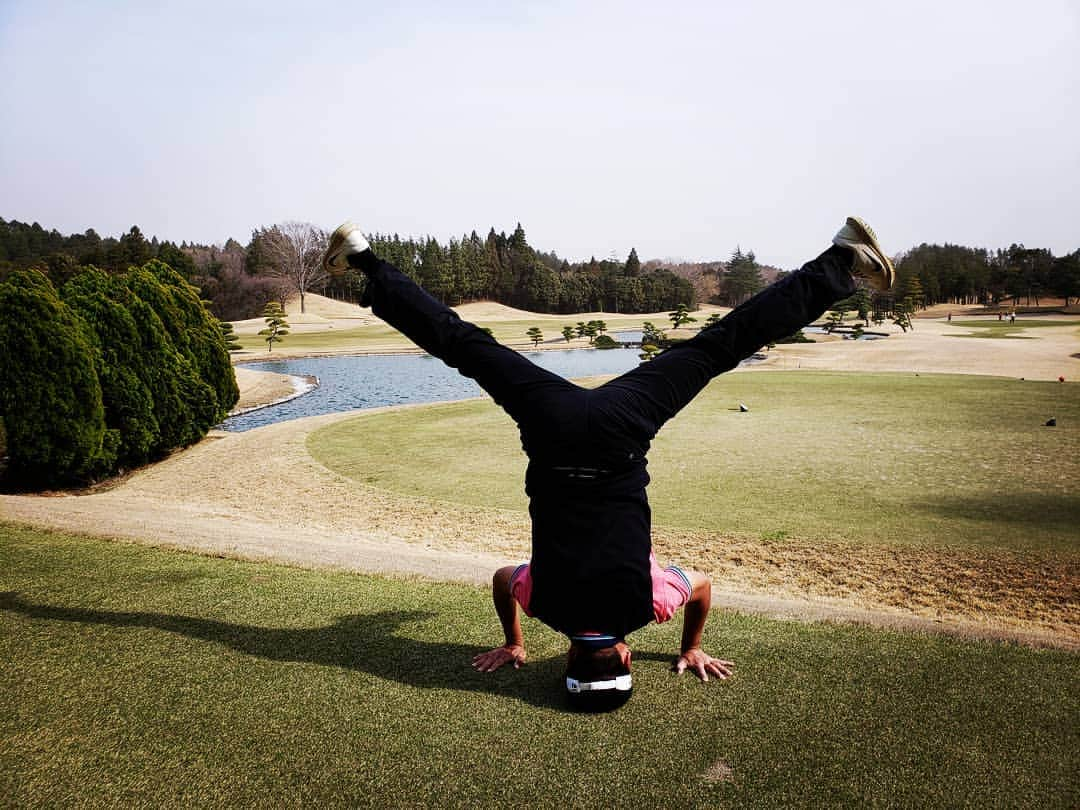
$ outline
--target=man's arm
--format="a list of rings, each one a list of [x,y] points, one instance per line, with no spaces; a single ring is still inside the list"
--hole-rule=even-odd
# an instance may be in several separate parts
[[[689,669],[704,681],[708,681],[709,673],[723,680],[733,675],[733,662],[712,658],[701,649],[701,640],[705,624],[711,605],[711,580],[703,574],[693,571],[684,571],[691,586],[691,595],[685,607],[684,620],[680,655],[673,667],[677,674]]]
[[[482,672],[492,672],[506,664],[512,662],[515,669],[519,668],[526,662],[526,656],[517,605],[510,588],[512,576],[517,566],[505,566],[495,572],[492,583],[492,594],[494,605],[504,633],[505,643],[501,646],[475,656],[472,662],[474,668]]]

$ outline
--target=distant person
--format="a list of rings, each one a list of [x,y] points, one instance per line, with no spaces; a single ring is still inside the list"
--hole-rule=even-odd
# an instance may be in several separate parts
[[[539,367],[434,299],[396,268],[376,256],[356,224],[344,223],[332,236],[323,262],[329,270],[361,269],[368,281],[361,303],[435,357],[479,383],[516,422],[529,463],[524,480],[532,523],[531,563],[500,568],[493,577],[493,596],[505,643],[474,658],[473,667],[486,672],[527,660],[517,606],[569,638],[565,686],[572,707],[592,711],[611,709],[629,699],[631,653],[625,637],[652,621],[667,621],[681,606],[686,608],[676,672],[688,669],[704,680],[731,676],[733,663],[711,657],[699,646],[712,595],[707,576],[673,567],[660,569],[651,551],[651,514],[646,495],[646,454],[657,431],[716,376],[735,367],[765,344],[791,335],[855,292],[857,275],[882,291],[892,287],[895,272],[872,230],[859,218],[849,218],[823,254],[764,290],[697,335],[595,389],[585,389]]]
[[[1009,315],[1009,320],[1010,324],[1014,324],[1015,322],[1016,316],[1014,311],[1011,311]]]
[[[947,322],[950,322],[951,324],[952,316],[951,312],[950,311],[947,315]]]

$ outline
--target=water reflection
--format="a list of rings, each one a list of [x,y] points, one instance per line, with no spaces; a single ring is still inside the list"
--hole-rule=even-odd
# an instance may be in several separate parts
[[[318,387],[304,395],[280,404],[229,417],[219,427],[232,431],[244,431],[270,424],[305,417],[380,406],[464,399],[479,396],[484,392],[477,384],[429,355],[368,355],[295,359],[246,364],[247,368],[301,377],[312,376],[318,378]],[[575,349],[523,353],[541,367],[568,378],[621,374],[639,365],[639,349]]]
[[[247,368],[297,376],[313,375],[319,379],[319,386],[309,393],[284,403],[228,418],[221,426],[225,430],[242,431],[282,421],[361,408],[471,398],[484,393],[476,383],[428,355],[373,355],[296,359],[247,364]],[[525,352],[528,358],[542,367],[569,378],[623,373],[639,364],[638,351],[631,349],[572,349],[559,351]]]

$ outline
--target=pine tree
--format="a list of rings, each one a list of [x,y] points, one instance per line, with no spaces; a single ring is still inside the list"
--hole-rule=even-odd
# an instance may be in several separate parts
[[[753,251],[744,254],[738,245],[720,276],[720,284],[723,296],[729,305],[736,306],[764,287],[760,269]]]
[[[656,346],[660,346],[664,345],[666,338],[663,332],[655,327],[653,323],[649,322],[643,322],[642,342],[643,346],[649,344]]]
[[[121,236],[119,241],[120,253],[126,265],[141,266],[154,257],[154,252],[138,227],[133,225],[127,234]]]
[[[680,303],[673,312],[668,313],[668,317],[672,321],[674,329],[678,329],[682,325],[687,323],[696,322],[696,318],[689,316],[686,305]]]
[[[272,351],[272,343],[281,341],[289,334],[285,311],[280,302],[269,302],[264,309],[263,316],[267,326],[257,334],[264,337],[268,345],[268,352]]]
[[[864,287],[860,285],[854,294],[849,300],[851,305],[851,309],[855,310],[859,319],[863,320],[865,325],[869,327],[869,320],[871,309],[871,297],[869,291]]]
[[[925,294],[920,280],[918,274],[912,274],[905,279],[901,285],[901,292],[900,296],[901,300],[908,302],[912,313],[919,309],[923,308],[925,303]]]
[[[519,290],[523,284],[524,278],[533,269],[535,257],[532,248],[528,245],[523,227],[519,222],[506,244],[509,262],[509,268],[515,290]]]
[[[639,312],[644,311],[646,297],[645,292],[645,286],[642,278],[621,277],[616,279],[615,288],[620,308],[624,312]]]
[[[554,311],[560,301],[560,280],[558,275],[536,259],[524,270],[518,279],[518,285],[513,301],[514,305],[531,311],[550,312]]]
[[[1058,258],[1054,260],[1055,275],[1054,280],[1054,292],[1064,298],[1064,304],[1067,309],[1071,298],[1080,298],[1080,248],[1072,253]]]
[[[542,330],[538,327],[532,327],[527,330],[526,335],[533,343],[536,348],[543,339]]]
[[[635,278],[641,274],[641,264],[635,249],[632,247],[630,253],[624,266],[624,275],[628,277]]]
[[[509,303],[513,295],[515,287],[515,278],[512,271],[505,233],[498,234],[491,228],[485,242],[484,251],[484,266],[488,277],[487,288],[489,296],[500,303]]]
[[[423,244],[420,251],[419,279],[422,286],[436,298],[446,303],[451,303],[452,283],[452,270],[447,253],[435,239],[428,237]]]
[[[907,330],[912,328],[911,316],[913,311],[913,307],[910,298],[905,298],[894,305],[892,321],[906,333]]]
[[[231,322],[220,322],[220,327],[227,351],[231,352],[241,350],[242,346]]]

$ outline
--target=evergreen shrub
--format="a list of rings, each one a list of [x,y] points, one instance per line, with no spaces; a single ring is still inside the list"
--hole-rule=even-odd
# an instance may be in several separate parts
[[[38,270],[22,270],[11,273],[0,287],[0,416],[4,421],[9,460],[7,475],[17,488],[27,488],[75,482],[112,467],[118,436],[107,436],[101,386],[96,372],[93,342],[86,325],[60,298],[50,281]]]
[[[209,313],[197,290],[167,265],[156,260],[119,275],[108,275],[92,267],[83,268],[57,291],[47,277],[35,270],[13,272],[0,286],[0,415],[6,428],[7,476],[18,488],[80,483],[158,458],[166,452],[198,441],[238,400],[238,391],[220,323]]]

